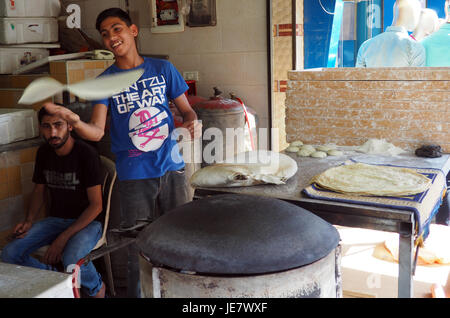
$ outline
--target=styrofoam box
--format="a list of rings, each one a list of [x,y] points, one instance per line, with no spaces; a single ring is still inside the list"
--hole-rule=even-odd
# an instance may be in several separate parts
[[[60,0],[0,0],[0,16],[3,17],[58,17],[61,9]]]
[[[49,43],[58,41],[58,23],[56,18],[0,18],[0,44],[10,44],[33,43]]]
[[[22,109],[0,108],[0,145],[14,142],[37,137],[39,133],[37,117],[36,111],[32,109]]]
[[[20,48],[0,47],[0,74],[11,74],[17,69],[22,66],[41,59],[45,58],[49,56],[49,50],[40,48]]]

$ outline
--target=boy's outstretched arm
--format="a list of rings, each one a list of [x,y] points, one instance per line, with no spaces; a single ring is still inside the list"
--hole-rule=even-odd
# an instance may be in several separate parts
[[[45,103],[44,106],[49,113],[52,114],[57,115],[66,120],[74,129],[79,136],[84,139],[94,141],[99,141],[103,136],[106,122],[107,112],[107,106],[103,104],[98,104],[94,105],[92,115],[89,123],[85,123],[80,119],[79,115],[73,112],[68,108],[50,103]]]
[[[195,112],[190,105],[184,93],[173,100],[176,106],[180,112],[183,118],[183,123],[182,127],[188,129],[190,133],[192,138],[200,138],[202,130],[202,126],[200,122],[198,122],[196,113]]]

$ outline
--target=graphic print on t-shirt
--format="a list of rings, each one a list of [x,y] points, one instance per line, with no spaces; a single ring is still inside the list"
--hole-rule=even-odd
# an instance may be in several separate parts
[[[136,149],[143,152],[155,151],[160,148],[169,135],[170,131],[168,121],[170,117],[164,106],[167,104],[166,97],[166,81],[163,75],[144,78],[139,80],[131,86],[120,93],[112,97],[116,105],[118,115],[128,115],[128,135]]]
[[[45,177],[48,188],[53,188],[71,190],[75,190],[77,185],[81,184],[80,183],[76,172],[60,172],[56,171],[44,170],[43,173]]]
[[[146,152],[159,149],[169,134],[169,125],[164,119],[168,117],[167,112],[156,107],[146,107],[135,111],[130,117],[129,122],[129,135],[135,147],[142,151]]]

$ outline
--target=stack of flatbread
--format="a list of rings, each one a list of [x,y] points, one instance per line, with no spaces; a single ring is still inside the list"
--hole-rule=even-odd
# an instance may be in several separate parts
[[[372,165],[360,163],[355,163],[331,168],[314,177],[311,181],[321,187],[330,190],[341,193],[356,195],[393,196],[401,196],[412,195],[426,191],[431,186],[431,180],[425,176],[416,172],[412,169],[397,167]]]

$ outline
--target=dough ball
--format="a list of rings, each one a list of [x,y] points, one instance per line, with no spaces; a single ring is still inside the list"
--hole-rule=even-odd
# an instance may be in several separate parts
[[[301,149],[298,148],[300,147],[290,146],[284,151],[289,152],[293,152],[291,153],[295,152],[297,152]]]
[[[303,142],[299,140],[298,140],[296,141],[295,141],[291,143],[290,144],[291,148],[292,146],[294,147],[298,147],[303,145]]]
[[[323,158],[327,157],[327,153],[322,151],[317,151],[313,152],[310,156],[314,158]]]
[[[334,149],[327,151],[327,154],[330,156],[342,156],[343,154],[343,152],[335,149]]]
[[[331,150],[337,148],[333,145],[320,145],[316,147],[316,150],[319,151],[327,152]]]
[[[297,153],[298,156],[303,157],[309,157],[311,154],[315,152],[315,150],[307,149],[300,149]]]
[[[316,151],[315,147],[314,147],[311,145],[304,145],[300,147],[300,150],[305,150],[303,149],[310,151],[311,153],[315,151]]]

